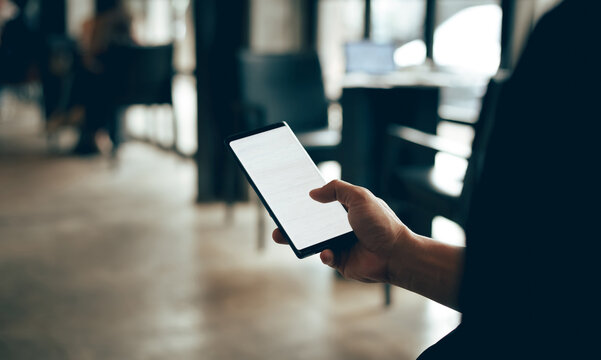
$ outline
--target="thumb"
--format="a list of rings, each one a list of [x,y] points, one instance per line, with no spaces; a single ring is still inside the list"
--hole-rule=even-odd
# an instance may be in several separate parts
[[[365,189],[340,180],[333,180],[322,187],[310,191],[309,195],[315,200],[319,202],[326,203],[334,201],[338,201],[347,207],[351,206],[356,201],[365,199],[365,195],[370,193]]]

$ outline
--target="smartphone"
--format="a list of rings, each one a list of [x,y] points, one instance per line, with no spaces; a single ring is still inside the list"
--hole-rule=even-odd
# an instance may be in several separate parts
[[[226,146],[230,149],[249,182],[298,258],[303,258],[327,249],[336,249],[352,245],[357,240],[349,223],[346,210],[339,202],[319,203],[309,196],[309,191],[327,184],[317,167],[285,121],[250,131],[230,136],[225,140]]]

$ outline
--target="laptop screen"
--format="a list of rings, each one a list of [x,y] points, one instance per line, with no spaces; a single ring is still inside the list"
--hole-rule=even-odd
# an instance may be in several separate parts
[[[385,74],[396,70],[396,66],[394,62],[394,54],[395,48],[394,44],[386,43],[378,43],[364,41],[360,42],[345,43],[346,70],[347,73],[359,72],[377,74]]]

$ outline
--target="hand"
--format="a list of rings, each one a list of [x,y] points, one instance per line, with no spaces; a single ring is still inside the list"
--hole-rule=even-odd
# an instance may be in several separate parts
[[[349,222],[359,240],[352,248],[335,253],[331,250],[325,250],[319,255],[323,263],[336,269],[345,277],[366,282],[389,282],[390,278],[389,266],[392,254],[399,253],[395,248],[402,249],[405,245],[413,237],[413,233],[404,225],[384,201],[373,195],[369,190],[339,180],[335,180],[322,187],[311,191],[310,196],[319,202],[326,203],[338,200],[347,209]],[[278,229],[275,229],[272,236],[277,243],[285,244],[286,240]],[[394,258],[395,263],[403,259]]]

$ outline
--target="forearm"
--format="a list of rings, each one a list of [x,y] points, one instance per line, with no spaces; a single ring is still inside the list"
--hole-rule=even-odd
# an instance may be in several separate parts
[[[457,310],[458,306],[458,294],[463,268],[464,248],[450,245],[425,237],[411,233],[406,236],[402,246],[397,246],[388,265],[390,283],[401,287],[424,296],[439,303]]]

